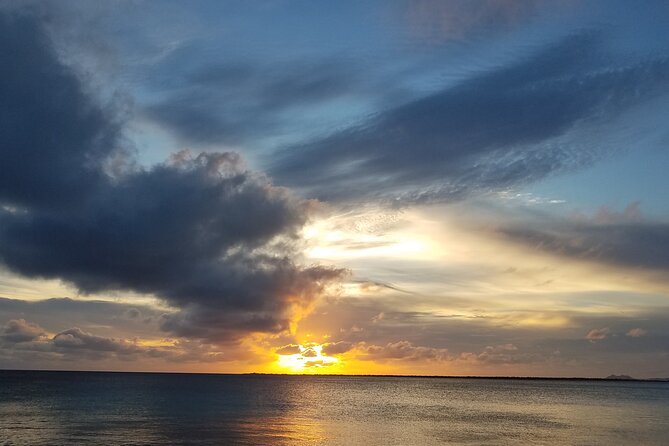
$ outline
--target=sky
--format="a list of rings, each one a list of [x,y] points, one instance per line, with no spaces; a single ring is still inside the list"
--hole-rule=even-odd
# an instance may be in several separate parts
[[[640,378],[669,377],[669,127],[669,5],[666,1],[548,0],[190,1],[45,2],[1,0],[0,9],[0,217],[0,369],[44,369],[146,371],[597,377],[621,373]]]

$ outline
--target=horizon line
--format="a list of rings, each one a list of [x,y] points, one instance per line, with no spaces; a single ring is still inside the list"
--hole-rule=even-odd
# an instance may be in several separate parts
[[[588,380],[599,381],[634,381],[657,382],[669,382],[669,377],[637,378],[626,375],[610,375],[606,377],[585,377],[573,376],[569,377],[547,376],[479,375],[432,375],[404,374],[347,374],[325,373],[276,373],[254,372],[237,373],[231,372],[190,372],[168,371],[134,371],[112,370],[79,370],[57,369],[14,369],[0,368],[0,373],[7,372],[38,372],[71,373],[102,373],[149,374],[178,375],[199,375],[222,376],[250,376],[307,377],[346,377],[381,378],[409,378],[480,379],[511,380],[545,380],[584,381]]]

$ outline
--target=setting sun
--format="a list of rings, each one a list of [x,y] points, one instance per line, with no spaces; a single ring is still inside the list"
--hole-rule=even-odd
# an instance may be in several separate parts
[[[323,354],[321,345],[308,344],[306,345],[299,345],[295,346],[295,350],[299,349],[299,353],[285,354],[278,354],[277,364],[283,373],[316,373],[331,372],[330,367],[340,362],[337,358]]]

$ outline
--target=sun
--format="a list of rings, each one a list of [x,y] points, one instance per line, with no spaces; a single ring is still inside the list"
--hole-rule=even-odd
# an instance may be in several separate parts
[[[299,344],[300,353],[285,355],[278,355],[277,364],[280,369],[288,373],[322,373],[326,372],[339,363],[339,359],[335,357],[324,355],[322,352],[322,345],[312,344],[303,345]]]

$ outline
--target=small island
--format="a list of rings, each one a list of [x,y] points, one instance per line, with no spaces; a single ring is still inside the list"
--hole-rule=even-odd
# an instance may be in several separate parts
[[[620,375],[610,374],[612,375],[609,375],[604,379],[609,380],[635,380],[635,378],[631,377],[632,376],[622,374]]]

